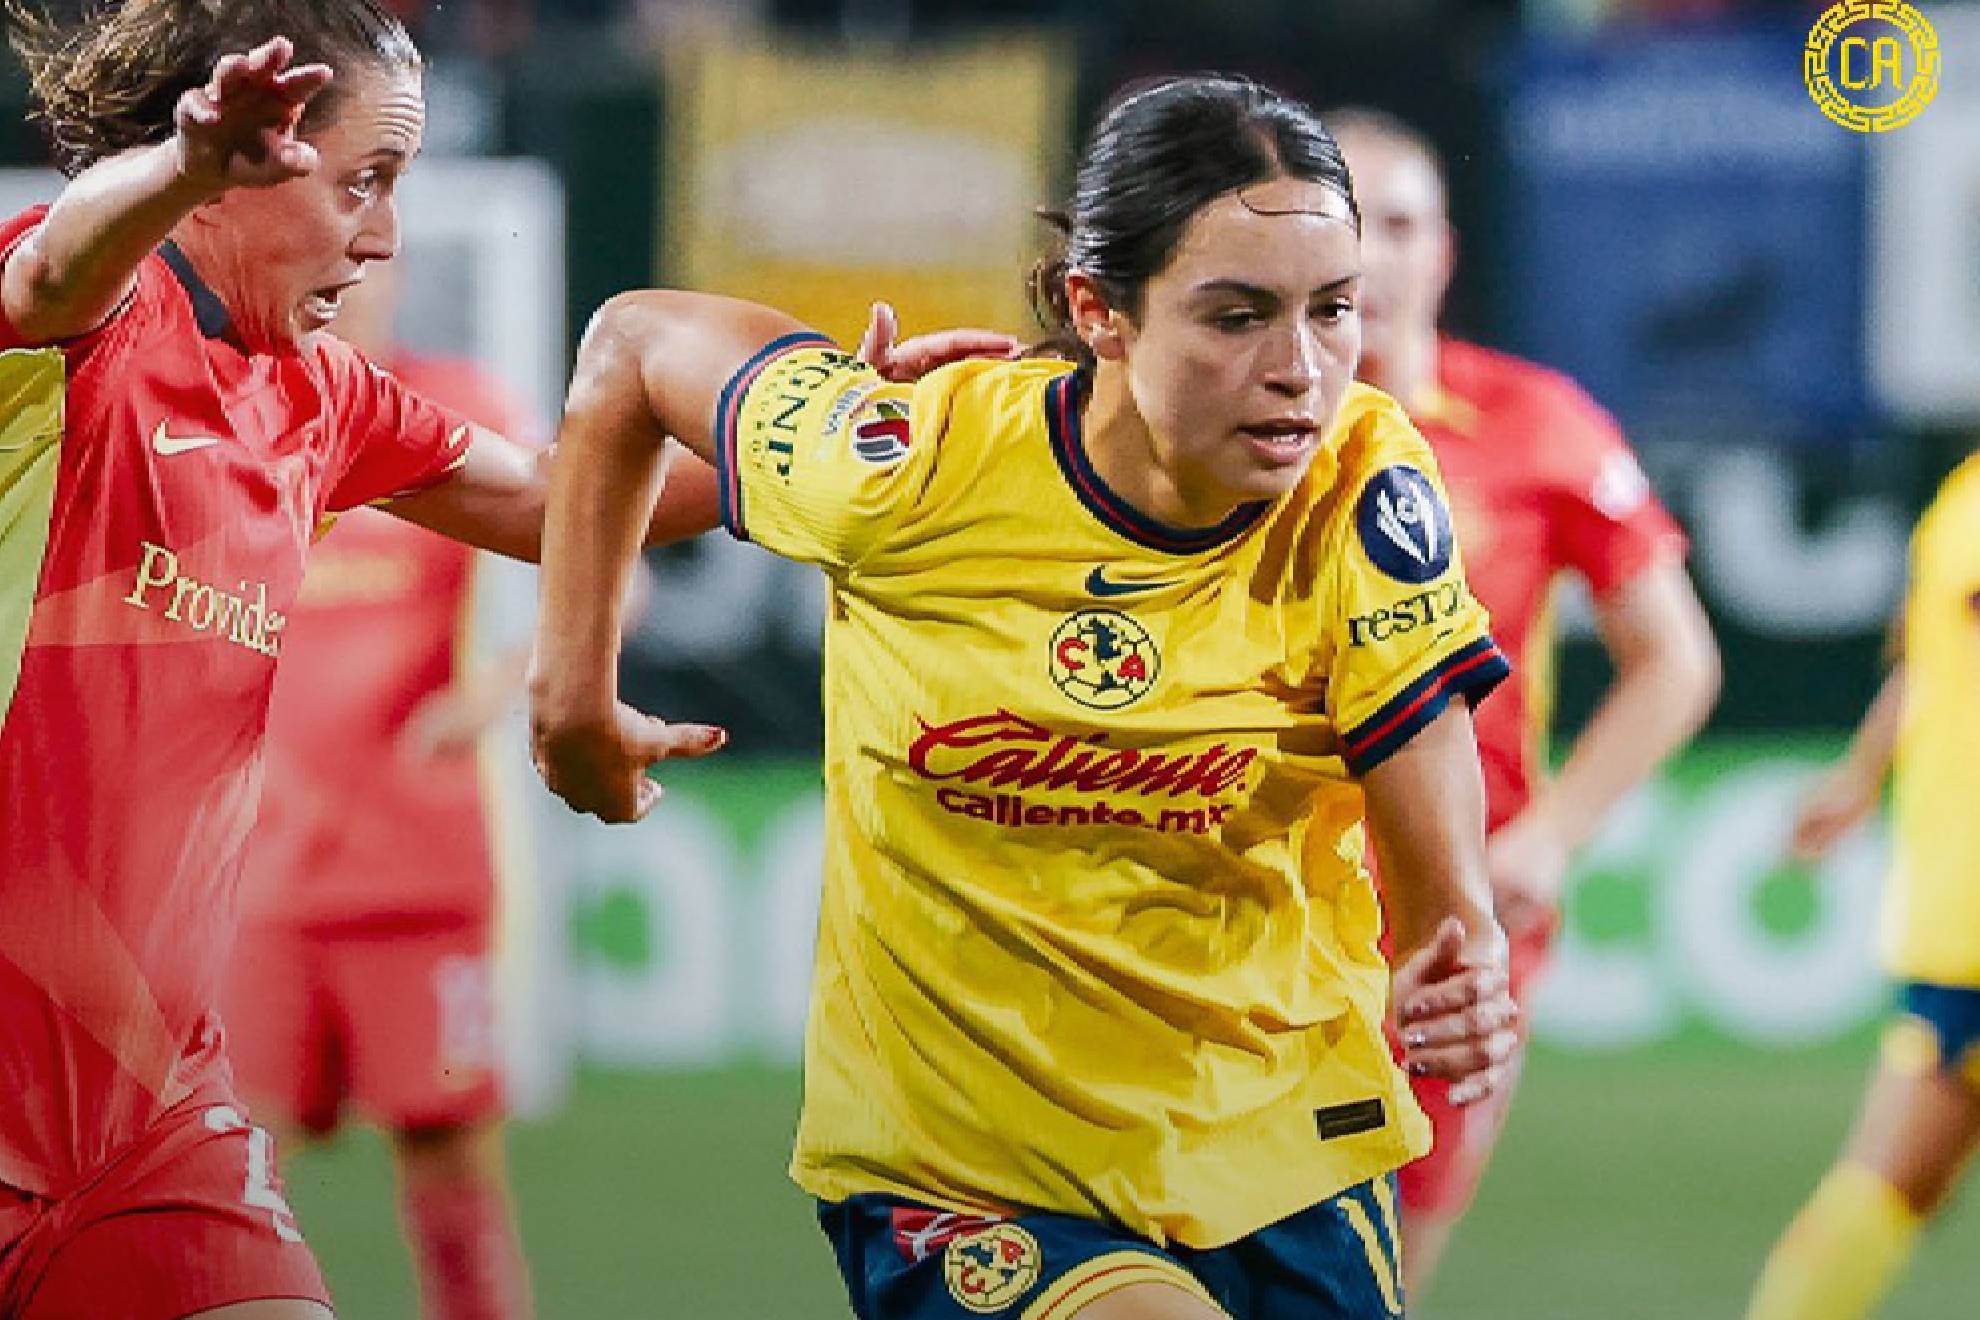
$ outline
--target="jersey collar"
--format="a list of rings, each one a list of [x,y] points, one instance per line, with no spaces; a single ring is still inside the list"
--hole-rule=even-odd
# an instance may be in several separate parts
[[[167,241],[158,251],[189,297],[197,326],[205,339],[233,341],[234,337],[231,315],[216,293],[201,280],[181,249],[175,242]]]
[[[1046,420],[1052,448],[1064,478],[1087,510],[1109,529],[1139,545],[1170,554],[1190,554],[1213,548],[1240,536],[1258,522],[1270,506],[1270,500],[1243,504],[1219,524],[1208,528],[1181,528],[1159,521],[1134,508],[1108,486],[1093,467],[1085,450],[1080,411],[1087,391],[1086,372],[1074,370],[1053,380],[1044,393]]]

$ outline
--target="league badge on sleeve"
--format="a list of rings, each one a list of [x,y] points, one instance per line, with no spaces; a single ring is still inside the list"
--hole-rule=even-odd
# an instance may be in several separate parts
[[[1454,552],[1451,514],[1427,474],[1409,465],[1392,465],[1377,473],[1365,486],[1355,511],[1356,527],[1365,552],[1376,567],[1390,577],[1405,583],[1420,585],[1436,579],[1448,569]]]

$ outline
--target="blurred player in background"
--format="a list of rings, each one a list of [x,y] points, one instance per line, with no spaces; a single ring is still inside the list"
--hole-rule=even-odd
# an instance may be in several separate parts
[[[423,1314],[450,1320],[513,1320],[529,1313],[527,1280],[506,1186],[494,981],[498,872],[523,883],[514,830],[526,804],[503,800],[482,762],[483,736],[520,695],[528,649],[490,657],[470,644],[476,551],[378,510],[345,513],[314,551],[286,629],[284,665],[273,690],[262,807],[243,870],[243,927],[220,1002],[238,1082],[257,1120],[277,1131],[279,1149],[292,1154],[296,1138],[331,1133],[347,1104],[389,1132],[405,1229],[416,1260]],[[528,433],[500,386],[468,360],[408,355],[396,346],[394,264],[380,265],[344,297],[335,332],[412,389],[510,437]]]
[[[615,820],[644,812],[667,730],[616,702],[614,614],[669,434],[719,465],[730,531],[828,572],[826,877],[795,1176],[816,1197],[857,1313],[868,1320],[938,1320],[988,1313],[1087,1320],[1370,1320],[1402,1312],[1391,1171],[1424,1148],[1428,1132],[1383,1038],[1390,980],[1363,840],[1372,827],[1397,928],[1393,989],[1409,1070],[1451,1080],[1457,1102],[1488,1097],[1515,1042],[1500,935],[1485,884],[1482,793],[1468,707],[1507,672],[1465,582],[1431,453],[1390,399],[1355,383],[1360,262],[1353,195],[1337,147],[1309,108],[1238,78],[1196,77],[1141,86],[1113,102],[1082,157],[1061,260],[1036,285],[1071,358],[964,364],[896,388],[780,311],[707,295],[649,291],[608,303],[585,338],[561,433],[533,690],[539,765],[572,805]],[[1438,628],[1391,629],[1379,621],[1427,597]]]
[[[1749,1320],[1861,1320],[1873,1313],[1909,1259],[1921,1228],[1944,1204],[1980,1143],[1980,814],[1974,787],[1980,756],[1980,457],[1969,457],[1945,482],[1914,533],[1900,656],[1843,758],[1806,799],[1794,826],[1793,849],[1802,861],[1817,861],[1876,808],[1886,773],[1895,761],[1895,853],[1885,900],[1883,961],[1897,985],[1896,1010],[1859,1116],[1839,1158],[1774,1248],[1746,1313]]]
[[[1456,253],[1441,159],[1421,133],[1381,111],[1349,109],[1328,114],[1352,171],[1363,220],[1363,351],[1360,376],[1398,399],[1430,444],[1449,484],[1455,523],[1476,592],[1521,679],[1478,711],[1477,730],[1488,812],[1488,868],[1498,914],[1511,940],[1513,991],[1522,1004],[1548,957],[1572,854],[1596,832],[1611,808],[1699,728],[1718,693],[1717,648],[1684,568],[1685,539],[1656,499],[1614,421],[1570,380],[1534,364],[1443,336],[1437,328]],[[1510,1087],[1488,1106],[1453,1107],[1442,1082],[1425,1078],[1415,1088],[1436,1129],[1435,1148],[1401,1173],[1408,1278],[1420,1298],[1489,1158],[1510,1101]],[[1551,781],[1544,764],[1554,639],[1549,597],[1563,573],[1581,576],[1593,595],[1599,632],[1615,671],[1613,684]],[[1412,617],[1399,614],[1389,627],[1411,627]]]

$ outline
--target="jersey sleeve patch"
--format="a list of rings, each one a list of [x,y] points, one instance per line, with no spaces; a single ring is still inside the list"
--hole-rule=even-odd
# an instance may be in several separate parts
[[[836,571],[852,569],[882,549],[925,492],[938,441],[941,405],[917,397],[919,385],[884,380],[871,365],[806,331],[771,342],[741,367],[720,396],[715,424],[715,448],[724,525],[736,538],[750,540],[781,556]]]
[[[1455,544],[1450,510],[1433,483],[1420,469],[1401,463],[1381,469],[1365,486],[1355,510],[1355,526],[1363,548],[1373,566],[1394,580],[1412,585],[1426,584],[1442,576],[1451,565]]]
[[[1510,674],[1510,665],[1490,635],[1489,619],[1466,580],[1463,552],[1456,539],[1449,498],[1430,450],[1414,437],[1400,433],[1389,437],[1388,454],[1373,459],[1351,500],[1342,507],[1331,626],[1334,643],[1327,685],[1328,701],[1349,771],[1359,776],[1375,768],[1436,719],[1457,695],[1475,703]]]

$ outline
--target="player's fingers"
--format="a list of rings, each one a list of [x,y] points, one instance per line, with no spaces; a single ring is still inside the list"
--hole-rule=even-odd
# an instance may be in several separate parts
[[[574,810],[591,815],[608,824],[627,824],[641,819],[658,799],[660,787],[635,768],[627,768],[614,777],[570,794],[559,793]]]
[[[855,354],[862,361],[884,372],[893,348],[898,329],[897,315],[889,303],[882,301],[872,304],[868,324]]]
[[[1795,821],[1791,832],[1789,849],[1792,859],[1805,864],[1817,863],[1824,858],[1844,831],[1847,822],[1840,814],[1820,806],[1811,806],[1804,809]]]
[[[1462,969],[1463,928],[1455,917],[1447,917],[1439,926],[1429,941],[1406,958],[1397,971],[1398,987],[1415,988],[1444,978]],[[1399,999],[1407,999],[1408,995],[1399,995]]]
[[[278,73],[288,65],[294,54],[293,43],[285,37],[275,35],[248,53],[247,64],[249,71],[259,76]]]
[[[271,145],[271,154],[278,168],[291,176],[302,176],[314,171],[320,158],[315,148],[305,142],[276,135],[275,141]]]
[[[1461,1107],[1475,1104],[1503,1091],[1510,1083],[1514,1070],[1511,1063],[1503,1063],[1485,1069],[1451,1086],[1447,1096],[1453,1105]]]
[[[664,791],[658,783],[642,773],[637,780],[631,814],[624,820],[616,823],[627,823],[645,818],[659,801]]]
[[[690,723],[672,723],[650,719],[642,731],[639,740],[640,751],[649,761],[706,756],[721,749],[727,742],[727,731],[715,726]]]
[[[300,66],[286,71],[275,80],[275,85],[286,100],[296,103],[305,102],[329,85],[334,79],[334,71],[329,65],[317,63]]]
[[[1509,996],[1500,995],[1473,1004],[1453,1012],[1415,1022],[1403,1029],[1401,1035],[1405,1047],[1411,1050],[1439,1047],[1488,1037],[1514,1026],[1519,1018],[1519,1010]]]
[[[206,88],[208,95],[218,102],[222,101],[241,81],[246,65],[246,56],[236,53],[221,56],[216,62]]]
[[[220,112],[207,88],[193,88],[184,93],[180,99],[178,107],[181,122],[201,127],[209,127],[219,121]]]
[[[1434,1077],[1460,1082],[1509,1060],[1519,1048],[1519,1034],[1507,1027],[1484,1036],[1467,1038],[1452,1044],[1405,1051],[1404,1068],[1413,1075]]]
[[[1418,982],[1408,990],[1397,1007],[1398,1023],[1409,1025],[1464,1009],[1505,992],[1507,983],[1504,971],[1496,967],[1468,969],[1427,983]]]
[[[912,338],[895,347],[883,372],[891,379],[903,382],[915,380],[942,366],[972,358],[1008,359],[1021,349],[1021,343],[1013,337],[983,330],[965,329],[937,332]]]

